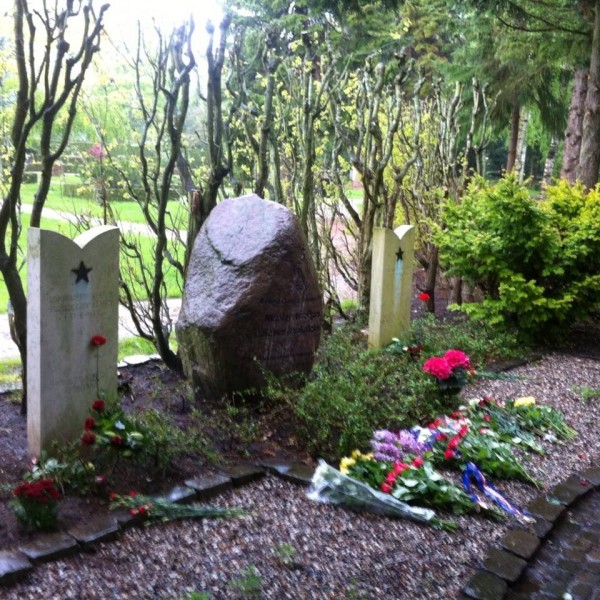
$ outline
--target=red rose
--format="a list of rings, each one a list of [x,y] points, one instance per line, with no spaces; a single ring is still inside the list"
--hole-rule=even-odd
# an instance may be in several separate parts
[[[421,292],[418,297],[419,300],[426,302],[430,300],[430,295],[426,292]]]
[[[385,493],[390,494],[392,490],[392,487],[387,483],[382,483],[381,486],[381,490]]]
[[[99,335],[96,335],[92,337],[90,341],[91,345],[97,347],[105,345],[107,343],[107,339],[103,336]]]
[[[119,435],[114,435],[111,439],[111,443],[115,446],[121,446],[123,443],[123,438]]]
[[[131,516],[137,516],[138,512],[139,511],[135,508],[131,508],[130,511]]]
[[[468,434],[469,428],[465,425],[463,425],[460,429],[458,433],[458,436],[462,437],[461,438],[466,436]]]
[[[436,440],[441,441],[446,441],[448,438],[447,434],[441,433],[436,437]]]
[[[147,511],[146,506],[141,505],[141,506],[137,507],[139,508],[137,509],[139,514],[142,515],[146,514]]]
[[[90,446],[94,444],[96,440],[96,435],[88,431],[87,431],[82,435],[81,440],[83,445],[86,446]]]
[[[450,449],[447,449],[444,454],[444,458],[447,460],[450,460],[454,458],[455,457],[455,453],[454,450]]]
[[[439,379],[444,380],[450,378],[452,374],[452,367],[445,358],[433,357],[424,362],[422,370],[427,373]]]
[[[490,422],[491,420],[491,416],[486,414],[486,415],[483,416],[483,420],[487,422]]]
[[[104,401],[100,399],[96,399],[93,403],[91,408],[97,412],[103,412],[105,409],[105,403]]]
[[[413,461],[413,465],[415,468],[419,468],[423,466],[424,462],[422,458],[420,457],[416,457]]]
[[[132,498],[134,498],[138,496],[138,495],[137,491],[130,491],[129,496]]]
[[[119,499],[119,495],[114,492],[111,492],[109,495],[109,499],[112,501]]]
[[[90,431],[94,429],[95,425],[95,421],[92,417],[88,417],[85,421],[84,426],[84,430],[86,431]]]

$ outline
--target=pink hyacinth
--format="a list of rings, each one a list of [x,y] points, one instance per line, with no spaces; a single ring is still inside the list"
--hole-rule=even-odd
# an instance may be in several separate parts
[[[444,358],[437,357],[433,357],[424,362],[423,371],[439,379],[444,380],[450,378],[452,374],[452,368],[448,361]]]
[[[470,362],[469,358],[466,354],[461,351],[457,350],[448,350],[443,357],[448,363],[452,369],[459,368],[466,369],[470,369]]]

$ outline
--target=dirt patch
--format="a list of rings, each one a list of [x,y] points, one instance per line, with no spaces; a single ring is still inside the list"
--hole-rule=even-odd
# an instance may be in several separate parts
[[[213,473],[232,464],[255,462],[266,458],[311,463],[295,437],[285,407],[275,407],[262,403],[250,406],[237,403],[195,405],[187,383],[182,377],[166,368],[158,360],[141,365],[119,369],[121,405],[127,413],[138,413],[152,409],[166,416],[168,421],[187,435],[196,436],[200,447],[197,451],[180,454],[167,470],[154,470],[146,464],[142,469],[133,461],[121,459],[107,477],[109,483],[97,489],[97,493],[86,497],[68,496],[59,503],[58,528],[64,531],[96,514],[108,512],[108,496],[110,492],[125,493],[134,490],[148,494],[164,492],[188,479]],[[0,484],[3,488],[0,505],[0,549],[14,547],[35,537],[18,522],[8,504],[11,485],[20,482],[25,471],[31,467],[31,459],[27,451],[26,418],[20,415],[17,392],[0,394]]]

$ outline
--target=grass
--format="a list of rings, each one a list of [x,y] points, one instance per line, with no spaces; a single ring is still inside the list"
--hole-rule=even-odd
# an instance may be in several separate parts
[[[19,382],[21,377],[21,368],[20,359],[15,358],[13,359],[6,359],[0,362],[0,387],[6,388]]]
[[[142,282],[152,276],[154,261],[153,257],[154,239],[137,233],[136,241],[140,249],[142,260],[135,262],[128,261],[125,255],[121,252],[120,262],[122,275],[134,290],[134,297],[142,299],[148,297],[143,291]],[[75,226],[65,221],[47,218],[42,218],[42,225],[44,229],[55,231],[70,238],[74,238],[80,233]],[[174,268],[168,268],[165,273],[165,280],[166,298],[180,298],[182,294],[182,283],[178,274]],[[6,313],[9,299],[7,289],[0,274],[0,314]],[[21,247],[26,248],[26,232],[30,224],[30,214],[22,213],[22,222]],[[171,246],[168,250],[182,262],[184,250],[183,246],[177,242],[176,247]],[[27,293],[27,266],[24,260],[20,275]],[[79,209],[74,204],[68,212],[79,211],[75,214],[83,214],[82,204]]]
[[[118,346],[118,360],[121,361],[124,357],[140,354],[148,355],[157,353],[152,343],[143,338],[137,337],[121,339]],[[8,359],[0,360],[0,387],[6,387],[20,381],[20,374],[21,368],[20,359],[16,358],[10,358]],[[176,352],[176,340],[173,335],[172,346]]]
[[[152,343],[144,338],[138,337],[134,337],[130,338],[126,338],[119,341],[118,354],[118,360],[121,361],[125,357],[139,354],[148,355],[156,353],[156,349]]]
[[[46,208],[81,215],[88,215],[99,218],[103,218],[103,207],[96,202],[91,194],[80,197],[62,195],[61,184],[53,180],[45,205]],[[134,201],[115,200],[111,203],[109,197],[109,203],[118,222],[127,222],[141,224],[145,224],[145,219],[139,204]],[[175,200],[170,202],[170,210],[172,214],[173,221],[178,228],[183,229],[187,227],[187,206]],[[22,184],[22,198],[23,204],[33,204],[34,195],[37,189],[36,184]]]

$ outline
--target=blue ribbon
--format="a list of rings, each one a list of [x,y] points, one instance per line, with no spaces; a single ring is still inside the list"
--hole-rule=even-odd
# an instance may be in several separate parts
[[[533,518],[525,511],[519,509],[514,506],[503,496],[498,492],[492,484],[487,482],[483,474],[474,463],[468,462],[463,472],[462,478],[463,486],[474,502],[478,504],[482,504],[476,493],[472,489],[472,482],[474,479],[475,487],[496,504],[501,507],[504,511],[522,521],[528,522],[532,522]]]

